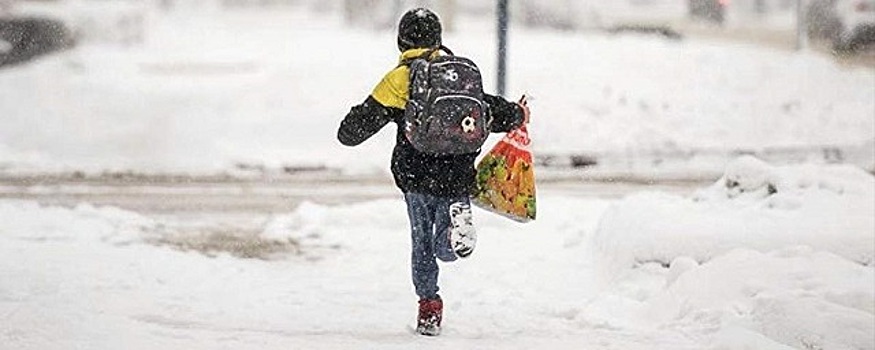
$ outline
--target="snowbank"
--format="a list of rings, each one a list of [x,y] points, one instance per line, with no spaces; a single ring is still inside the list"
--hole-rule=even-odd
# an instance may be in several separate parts
[[[636,194],[623,199],[606,211],[590,241],[601,277],[610,282],[600,295],[589,302],[578,318],[583,324],[614,327],[673,329],[700,335],[715,349],[875,349],[875,269],[872,258],[875,247],[875,177],[852,167],[807,165],[773,167],[753,157],[742,157],[728,165],[724,178],[690,198],[654,193]]]
[[[261,236],[267,239],[280,240],[292,240],[299,243],[305,251],[319,250],[321,254],[326,249],[337,249],[345,247],[367,245],[358,239],[373,239],[367,235],[345,234],[351,228],[359,228],[363,230],[378,228],[392,227],[401,229],[407,227],[406,207],[402,199],[387,199],[357,204],[335,207],[328,207],[310,202],[301,203],[294,212],[284,215],[278,215],[266,224]]]
[[[718,326],[730,330],[734,327],[746,328],[781,343],[800,349],[818,348],[827,349],[875,349],[875,294],[872,287],[875,283],[873,268],[859,265],[830,253],[815,252],[807,248],[788,248],[766,254],[744,249],[736,250],[681,275],[660,294],[648,301],[649,313],[667,322],[693,323],[698,327]],[[719,339],[717,348],[738,349],[735,345]]]
[[[11,201],[0,201],[0,217],[4,223],[0,227],[0,237],[7,238],[40,241],[57,241],[87,243],[97,240],[103,242],[115,244],[122,244],[139,241],[144,233],[155,230],[156,224],[153,220],[135,213],[111,207],[104,207],[98,208],[84,203],[73,208],[51,207],[44,207],[33,202]]]
[[[805,245],[821,251],[828,251],[858,263],[872,265],[875,247],[875,177],[854,167],[805,164],[801,165],[774,167],[752,157],[742,157],[727,166],[726,174],[713,185],[690,198],[660,193],[640,193],[627,197],[606,212],[592,240],[597,250],[621,269],[648,262],[667,264],[678,257],[687,256],[699,262],[704,262],[737,248],[748,248],[765,252],[790,246]]]
[[[653,265],[626,272],[615,287],[592,301],[581,313],[578,320],[584,324],[634,328],[684,330],[690,334],[698,334],[715,349],[728,350],[758,349],[872,349],[875,345],[875,289],[875,270],[870,266],[863,266],[828,252],[818,252],[806,247],[780,249],[766,253],[745,249],[733,250],[701,265],[688,258],[682,257],[675,260],[668,269]]]

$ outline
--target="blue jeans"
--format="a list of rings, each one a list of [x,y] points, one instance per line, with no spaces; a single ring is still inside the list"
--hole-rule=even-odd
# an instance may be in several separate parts
[[[405,193],[404,197],[407,204],[408,213],[411,225],[412,247],[412,278],[416,293],[421,299],[435,299],[439,289],[437,285],[439,269],[437,259],[446,262],[455,261],[457,258],[450,244],[450,215],[449,208],[451,204],[461,202],[470,205],[470,200],[467,196],[463,197],[437,197],[429,195],[414,193]]]

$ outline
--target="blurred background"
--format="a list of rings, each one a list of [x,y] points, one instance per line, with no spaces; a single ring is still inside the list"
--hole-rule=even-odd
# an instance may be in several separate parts
[[[571,31],[651,30],[668,35],[691,33],[791,47],[802,47],[810,39],[815,47],[841,54],[863,52],[875,39],[875,2],[868,0],[631,0],[615,1],[593,0],[514,0],[510,2],[511,16],[515,24],[527,27],[540,27]],[[96,42],[129,46],[141,44],[150,33],[149,17],[181,12],[235,11],[257,9],[296,9],[338,15],[349,26],[378,30],[390,30],[403,10],[415,6],[431,6],[441,14],[448,30],[452,31],[458,16],[490,17],[495,15],[495,0],[489,0],[257,0],[1,0],[0,8],[0,65],[12,64],[65,47]],[[871,56],[861,61],[871,66]]]
[[[381,196],[395,193],[388,170],[395,131],[385,130],[355,150],[340,146],[335,137],[337,126],[350,107],[362,101],[385,73],[398,64],[394,25],[402,12],[416,6],[430,6],[443,18],[446,45],[480,64],[487,93],[499,91],[499,2],[493,0],[0,0],[0,176],[7,196],[56,200],[67,190],[99,204],[94,188],[35,190],[34,185],[71,182],[145,184],[232,180],[263,184],[318,180],[327,188],[340,199],[352,192],[370,195],[376,183]],[[782,164],[813,162],[851,165],[875,171],[875,51],[873,47],[874,0],[509,0],[505,97],[530,96],[534,115],[531,130],[539,182],[581,185],[581,181],[621,181],[651,184],[682,181],[710,182],[720,177],[727,162],[743,154]],[[244,205],[263,202],[283,205],[283,196],[254,197]],[[106,200],[109,204],[127,200],[129,191]]]

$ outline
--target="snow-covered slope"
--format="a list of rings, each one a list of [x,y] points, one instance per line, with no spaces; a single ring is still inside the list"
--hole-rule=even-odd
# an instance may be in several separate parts
[[[348,173],[386,174],[395,126],[391,126],[357,149],[342,148],[335,140],[336,127],[351,105],[361,102],[386,71],[398,64],[394,33],[345,28],[337,16],[311,13],[296,8],[271,11],[223,11],[151,13],[145,23],[145,44],[132,47],[90,44],[28,65],[0,71],[0,168],[8,172],[55,170],[130,170],[142,172],[211,172],[229,170],[240,164],[278,168],[284,165],[339,168]],[[601,164],[636,173],[661,169],[706,170],[718,173],[733,151],[772,154],[794,161],[813,156],[823,159],[824,148],[830,161],[843,160],[867,167],[875,166],[875,74],[871,70],[843,67],[817,53],[797,53],[695,40],[672,41],[657,37],[540,31],[512,28],[509,52],[509,99],[526,93],[532,98],[533,122],[530,128],[537,155],[580,153],[597,156]],[[495,62],[494,27],[489,19],[460,17],[457,31],[446,34],[445,43],[457,52],[475,59],[484,71],[487,91],[494,90]]]

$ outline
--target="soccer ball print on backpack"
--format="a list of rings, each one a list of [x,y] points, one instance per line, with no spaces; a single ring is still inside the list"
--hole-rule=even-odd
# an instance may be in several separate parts
[[[441,47],[449,55],[433,57],[435,51],[429,51],[424,55],[409,62],[410,80],[409,98],[404,117],[405,136],[417,150],[426,153],[440,155],[474,153],[479,151],[489,134],[489,127],[491,120],[484,98],[481,73],[475,63],[469,59],[453,55],[447,48]]]

